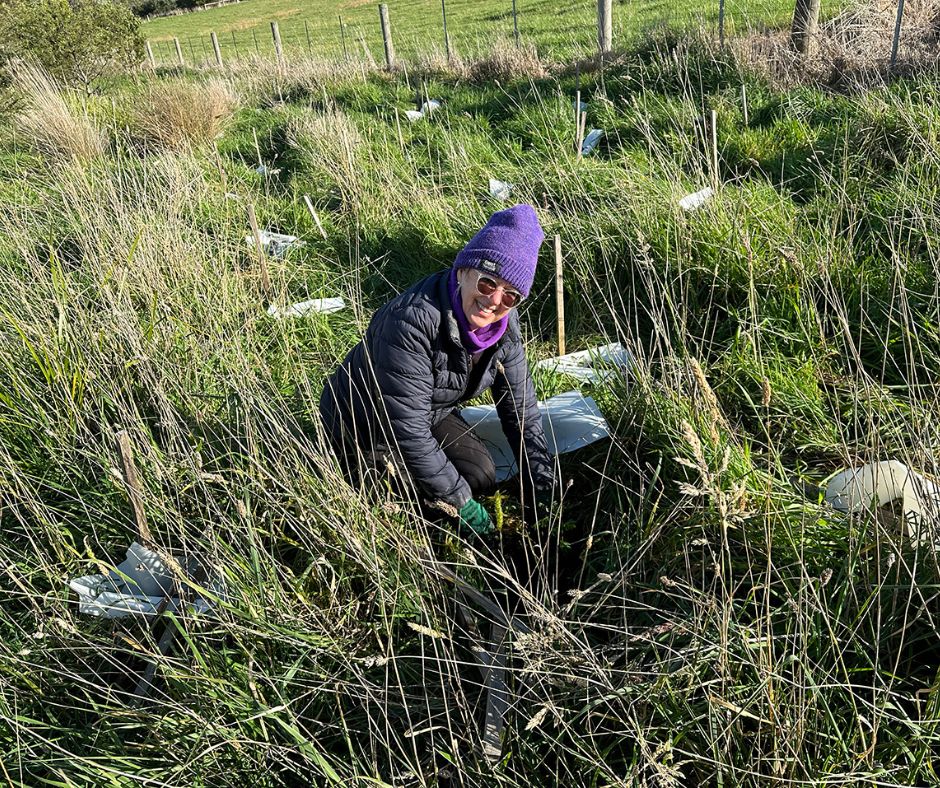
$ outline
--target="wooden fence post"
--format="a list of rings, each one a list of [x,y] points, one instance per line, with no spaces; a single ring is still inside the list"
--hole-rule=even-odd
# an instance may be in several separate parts
[[[449,64],[451,58],[451,49],[449,36],[448,32],[446,10],[446,0],[441,0],[443,23],[444,40],[446,56]]]
[[[339,23],[343,50],[344,60],[347,61],[349,60],[348,50],[347,46],[345,26],[342,19],[341,14],[339,17]]]
[[[597,5],[597,23],[598,41],[599,53],[604,54],[610,51],[612,46],[612,0],[598,0]]]
[[[725,0],[719,0],[718,28],[719,36],[719,45],[723,48],[725,40]]]
[[[178,38],[173,39],[175,47],[178,63],[181,66],[185,65],[184,59],[180,42]]]
[[[219,68],[223,68],[223,60],[217,35],[213,30],[210,34],[211,40],[215,57],[216,63]]]
[[[391,33],[388,6],[387,4],[383,3],[379,5],[380,21],[384,47],[386,63],[386,68],[390,71],[394,69],[395,65],[395,55],[394,46]]]
[[[811,55],[817,37],[820,0],[796,0],[791,29],[791,42],[793,47],[804,56]]]
[[[283,62],[283,56],[282,45],[279,31],[278,22],[275,20],[270,23],[271,29],[277,60],[279,64]]]
[[[890,59],[889,69],[892,73],[896,66],[902,22],[904,7],[904,0],[898,0],[898,7],[892,44]]]
[[[558,356],[566,355],[565,332],[564,294],[563,287],[563,266],[560,235],[556,234],[554,237],[554,245],[556,269],[556,301],[557,323],[557,334]]]
[[[154,54],[149,40],[145,42],[145,47],[146,53],[150,67],[154,70],[156,69],[156,64]]]

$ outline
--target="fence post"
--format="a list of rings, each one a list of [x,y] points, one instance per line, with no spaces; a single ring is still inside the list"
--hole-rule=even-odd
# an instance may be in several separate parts
[[[347,46],[346,37],[345,26],[342,19],[341,15],[339,15],[339,23],[341,35],[343,51],[344,58],[345,62],[349,60],[348,50]]]
[[[444,40],[446,56],[449,63],[451,59],[451,49],[447,25],[446,6],[446,0],[441,0],[443,23]]]
[[[598,46],[600,54],[605,54],[611,50],[612,42],[612,0],[598,0],[597,5],[597,18]]]
[[[154,54],[149,40],[145,42],[145,47],[146,53],[151,69],[156,70],[156,64]]]
[[[791,42],[794,48],[803,55],[810,55],[817,37],[818,21],[820,6],[820,0],[796,0],[791,30]]]
[[[175,46],[178,63],[181,66],[185,65],[181,46],[178,37],[173,39]]]
[[[899,43],[904,7],[904,0],[899,0],[894,33],[893,37],[889,68],[892,73],[895,69],[899,47]]]
[[[278,22],[275,20],[270,23],[271,29],[277,60],[279,64],[283,62],[283,54],[281,40],[279,31]]]
[[[223,68],[223,60],[217,35],[214,31],[210,32],[210,36],[214,52],[216,63],[219,68]]]
[[[517,48],[520,46],[520,37],[518,24],[517,5],[516,0],[512,0],[512,10],[513,18],[514,36],[515,44]]]
[[[719,45],[723,48],[725,39],[725,0],[719,0],[718,28],[719,36]]]
[[[386,68],[390,71],[394,69],[395,63],[395,55],[391,32],[388,8],[388,4],[382,3],[379,7],[380,22],[386,61]]]

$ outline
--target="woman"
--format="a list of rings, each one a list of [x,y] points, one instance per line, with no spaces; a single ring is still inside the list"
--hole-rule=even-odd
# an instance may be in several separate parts
[[[384,470],[412,481],[428,504],[457,513],[461,526],[483,536],[494,531],[493,521],[477,498],[495,487],[495,466],[489,451],[458,413],[457,406],[490,388],[504,432],[513,448],[529,496],[552,490],[553,464],[548,452],[531,377],[525,358],[516,307],[530,293],[543,233],[532,206],[518,205],[495,213],[457,256],[452,269],[428,276],[376,312],[364,336],[327,381],[320,402],[320,412],[331,441],[352,475],[361,479],[363,470]]]

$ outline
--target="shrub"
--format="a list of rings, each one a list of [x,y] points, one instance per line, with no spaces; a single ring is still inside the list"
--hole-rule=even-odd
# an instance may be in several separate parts
[[[122,72],[142,59],[143,45],[138,22],[126,7],[104,0],[8,0],[0,5],[0,58],[7,63],[16,60],[36,61],[53,77],[67,84],[79,84],[88,89],[101,77]]]

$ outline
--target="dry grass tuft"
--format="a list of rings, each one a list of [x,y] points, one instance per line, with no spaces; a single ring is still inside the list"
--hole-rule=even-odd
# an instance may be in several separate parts
[[[417,73],[427,78],[450,77],[460,79],[466,79],[470,77],[470,64],[457,52],[451,47],[451,54],[449,58],[439,45],[435,45],[420,56],[417,65]]]
[[[364,62],[337,62],[308,57],[291,58],[288,68],[280,65],[271,58],[251,57],[232,61],[227,68],[233,81],[238,87],[240,97],[246,103],[258,103],[266,107],[283,101],[296,100],[306,96],[316,96],[329,86],[338,82],[355,82],[363,79],[378,69]]]
[[[354,199],[359,192],[360,168],[357,164],[356,151],[362,140],[359,131],[353,120],[330,103],[325,110],[306,113],[301,117],[291,120],[287,133],[288,144],[299,152],[309,166],[334,181],[347,202]]]
[[[14,86],[23,95],[24,107],[14,118],[14,124],[19,134],[29,142],[30,147],[56,161],[89,161],[100,157],[106,152],[107,142],[105,133],[97,126],[84,109],[74,108],[52,78],[38,66],[21,63],[11,69]]]
[[[745,64],[768,77],[777,85],[783,87],[809,82],[836,89],[852,91],[883,83],[889,75],[889,64],[897,11],[897,5],[883,0],[860,0],[821,25],[814,53],[808,58],[801,57],[792,48],[788,31],[757,32],[734,42],[735,51]],[[905,5],[895,73],[911,73],[940,65],[937,43],[940,38],[940,0],[910,0]]]
[[[529,41],[518,47],[509,39],[497,39],[490,52],[473,61],[470,66],[470,76],[476,80],[508,80],[524,78],[536,79],[545,78],[549,74],[545,65],[539,57],[535,45]]]
[[[152,85],[144,95],[137,100],[132,112],[132,124],[136,135],[150,147],[178,150],[207,143],[218,135],[233,113],[237,103],[236,98],[227,84],[219,79],[214,79],[202,84],[194,84],[179,80],[162,81]]]

